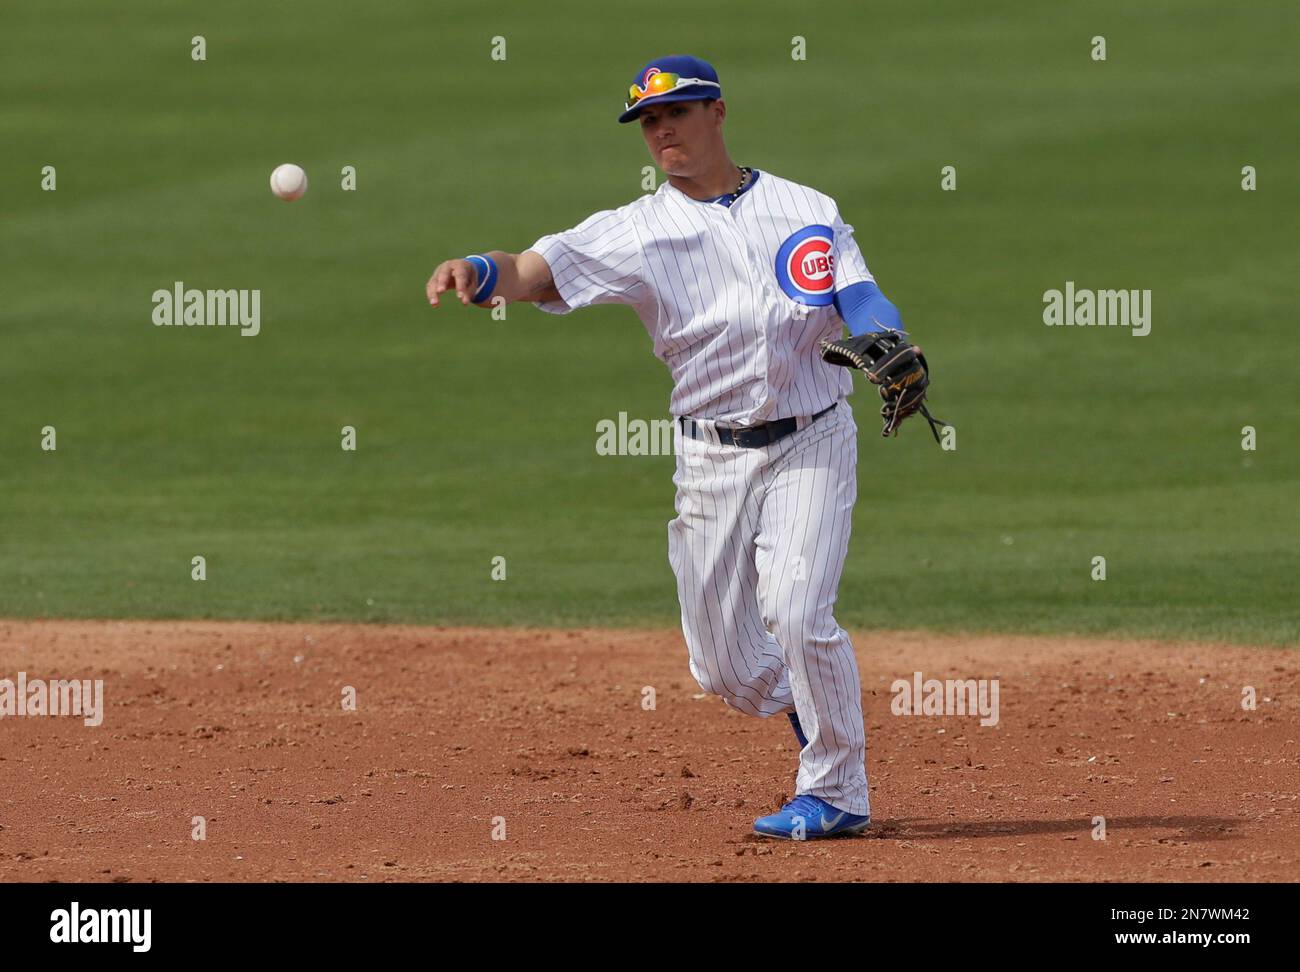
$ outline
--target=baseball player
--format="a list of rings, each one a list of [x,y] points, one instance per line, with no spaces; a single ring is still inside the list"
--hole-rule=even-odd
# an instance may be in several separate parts
[[[598,212],[568,231],[543,236],[521,254],[494,251],[441,262],[426,285],[430,304],[453,288],[463,305],[527,301],[558,315],[593,304],[620,303],[634,307],[674,380],[669,406],[678,428],[675,517],[668,526],[668,556],[676,578],[691,671],[701,687],[744,713],[761,717],[788,714],[801,748],[795,798],[778,812],[754,821],[757,834],[801,840],[860,833],[870,822],[860,681],[851,640],[833,616],[856,496],[857,427],[844,397],[852,391],[851,369],[862,369],[881,392],[885,436],[918,410],[936,427],[923,404],[929,377],[924,357],[906,339],[897,309],[881,293],[834,201],[821,192],[732,161],[722,137],[726,108],[717,72],[700,58],[678,55],[654,59],[637,73],[618,121],[638,123],[652,158],[667,178],[657,191],[614,210]]]

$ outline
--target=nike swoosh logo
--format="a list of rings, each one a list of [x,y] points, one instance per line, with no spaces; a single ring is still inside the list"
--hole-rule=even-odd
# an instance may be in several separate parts
[[[821,815],[821,824],[823,832],[826,832],[837,825],[845,816],[846,812],[842,811],[832,820],[828,821],[824,813]]]

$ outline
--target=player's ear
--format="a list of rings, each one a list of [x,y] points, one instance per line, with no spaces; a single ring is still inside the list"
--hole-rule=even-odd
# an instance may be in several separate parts
[[[710,109],[715,113],[716,120],[719,124],[725,120],[726,114],[726,107],[725,102],[721,99],[714,99],[709,105]]]

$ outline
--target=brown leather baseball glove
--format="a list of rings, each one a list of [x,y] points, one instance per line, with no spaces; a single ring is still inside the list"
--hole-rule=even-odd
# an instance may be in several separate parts
[[[931,416],[924,403],[929,383],[928,363],[918,347],[911,344],[902,332],[887,330],[880,332],[871,332],[834,341],[824,339],[820,343],[820,353],[827,363],[861,370],[877,388],[884,403],[881,409],[883,438],[896,435],[903,420],[918,412],[925,417],[936,440],[940,442],[939,428],[948,424]]]

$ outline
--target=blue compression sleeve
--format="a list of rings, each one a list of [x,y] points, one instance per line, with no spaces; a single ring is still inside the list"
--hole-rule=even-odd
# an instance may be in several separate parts
[[[835,308],[853,336],[890,329],[905,332],[899,312],[895,305],[886,298],[875,284],[870,282],[860,282],[837,292],[834,297]]]

